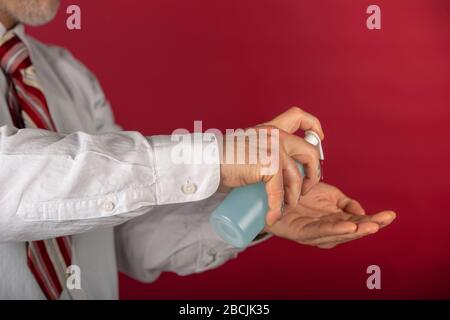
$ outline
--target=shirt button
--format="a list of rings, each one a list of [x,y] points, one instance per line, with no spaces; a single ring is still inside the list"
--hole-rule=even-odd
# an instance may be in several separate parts
[[[196,184],[190,182],[186,182],[181,188],[183,193],[186,194],[192,194],[196,192],[197,191],[197,187]]]
[[[106,202],[103,202],[101,206],[102,210],[106,212],[110,212],[114,210],[115,206],[113,202],[109,201],[104,201]]]

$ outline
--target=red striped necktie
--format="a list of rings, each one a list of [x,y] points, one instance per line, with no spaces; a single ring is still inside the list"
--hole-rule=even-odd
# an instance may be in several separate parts
[[[11,32],[7,32],[0,40],[0,64],[9,84],[7,99],[9,108],[14,125],[18,128],[38,128],[53,131],[57,131],[50,115],[46,99],[38,83],[35,71],[31,61],[28,49],[18,36]],[[67,278],[67,267],[71,265],[72,257],[72,249],[70,236],[56,238],[30,242],[27,243],[27,250],[28,266],[47,299],[58,299],[65,286]]]

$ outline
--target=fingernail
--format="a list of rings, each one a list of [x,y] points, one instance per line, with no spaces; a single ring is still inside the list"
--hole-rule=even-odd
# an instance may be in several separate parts
[[[396,217],[396,213],[392,211],[391,213],[390,211],[389,217],[390,215],[390,219],[395,219]]]

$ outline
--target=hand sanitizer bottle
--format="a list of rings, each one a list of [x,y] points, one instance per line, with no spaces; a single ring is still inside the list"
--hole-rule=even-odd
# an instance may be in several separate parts
[[[220,205],[211,213],[210,221],[216,233],[225,241],[237,248],[243,248],[249,245],[253,240],[265,227],[265,218],[268,211],[268,205],[267,196],[264,183],[256,183],[258,184],[249,185],[233,189]],[[318,148],[320,156],[320,160],[324,159],[320,138],[314,131],[307,131],[305,134],[305,140]],[[297,162],[301,176],[305,175],[303,166]]]

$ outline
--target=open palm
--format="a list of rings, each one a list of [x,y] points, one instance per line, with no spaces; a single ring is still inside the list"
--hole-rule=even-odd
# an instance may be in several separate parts
[[[396,215],[393,211],[384,211],[371,215],[366,215],[364,210],[360,204],[355,200],[349,198],[336,187],[323,183],[319,183],[312,188],[307,194],[301,197],[297,205],[293,207],[286,208],[284,216],[271,227],[266,227],[266,231],[278,236],[303,244],[315,246],[322,248],[332,248],[339,244],[354,240],[377,232],[380,229],[388,225],[395,219]]]

